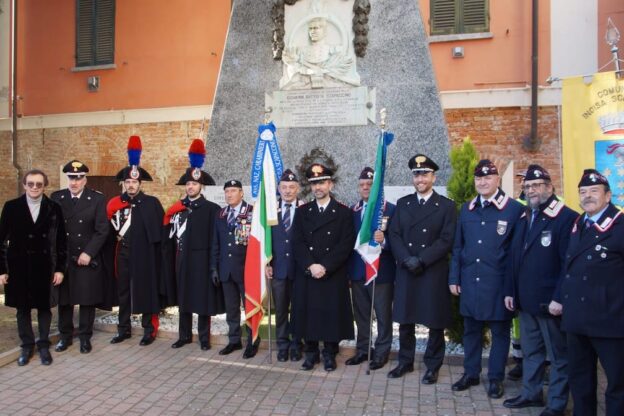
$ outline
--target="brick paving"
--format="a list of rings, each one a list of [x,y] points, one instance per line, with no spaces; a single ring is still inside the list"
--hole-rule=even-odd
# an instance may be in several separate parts
[[[138,347],[139,335],[117,345],[108,344],[112,334],[96,331],[93,340],[94,351],[89,354],[79,354],[77,339],[70,349],[62,353],[53,352],[54,362],[50,367],[40,365],[37,355],[26,367],[18,367],[15,362],[0,368],[0,415],[175,415],[394,415],[469,415],[474,416],[497,415],[539,415],[541,408],[510,410],[502,406],[503,399],[491,400],[486,394],[487,381],[482,376],[482,384],[463,392],[452,392],[449,386],[461,376],[462,366],[448,365],[442,366],[438,383],[431,386],[421,385],[422,364],[417,365],[416,371],[401,379],[389,380],[385,374],[397,363],[393,360],[384,368],[367,375],[365,365],[350,367],[343,365],[348,351],[338,357],[338,370],[327,374],[319,364],[312,373],[298,370],[302,362],[268,363],[268,350],[262,350],[252,360],[243,360],[241,350],[225,357],[218,355],[218,344],[208,351],[201,351],[196,343],[177,350],[170,348],[171,339],[159,338],[150,346]],[[516,396],[521,383],[505,380],[506,397]],[[604,393],[604,376],[600,374],[600,403]]]

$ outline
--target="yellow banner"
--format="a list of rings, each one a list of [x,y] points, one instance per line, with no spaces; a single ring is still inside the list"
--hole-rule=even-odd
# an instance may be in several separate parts
[[[613,196],[611,201],[620,207],[624,206],[624,79],[618,79],[614,72],[595,73],[592,77],[576,77],[564,79],[562,93],[562,156],[564,192],[566,204],[572,208],[580,211],[578,195],[578,184],[584,169],[595,168],[608,178]]]

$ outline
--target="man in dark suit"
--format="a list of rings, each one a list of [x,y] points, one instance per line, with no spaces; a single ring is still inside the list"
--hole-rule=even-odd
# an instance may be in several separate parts
[[[123,182],[124,192],[119,196],[112,198],[107,205],[107,215],[113,227],[117,240],[114,262],[118,290],[119,312],[118,334],[110,340],[113,345],[131,337],[131,313],[142,314],[143,336],[138,345],[145,346],[152,344],[156,337],[159,326],[159,319],[158,315],[163,304],[162,291],[160,286],[162,229],[164,211],[160,202],[156,197],[141,192],[141,186],[144,181],[152,181],[151,175],[139,165],[141,144],[139,136],[131,136],[128,146],[129,165],[118,172],[116,176],[117,181]]]
[[[351,209],[337,202],[331,195],[333,187],[333,171],[321,164],[316,163],[307,168],[306,175],[315,199],[299,208],[293,225],[294,251],[296,260],[295,305],[295,332],[297,337],[305,340],[305,360],[301,368],[306,371],[312,370],[320,360],[319,341],[324,343],[323,354],[325,371],[332,371],[336,369],[336,355],[339,350],[339,341],[354,338],[352,306],[348,288],[347,263],[355,242],[355,237]]]
[[[506,277],[509,264],[509,256],[514,227],[524,210],[522,205],[508,196],[499,188],[500,180],[497,167],[490,161],[486,159],[478,163],[474,172],[477,197],[462,206],[456,230],[449,276],[449,287],[453,295],[460,296],[460,312],[464,318],[464,375],[451,387],[455,391],[462,391],[480,383],[483,337],[483,328],[487,323],[492,335],[492,346],[488,363],[488,397],[499,398],[504,394],[503,382],[505,366],[508,356],[510,341],[510,329],[512,313],[505,308],[504,302]]]
[[[222,285],[225,301],[226,319],[228,326],[228,345],[219,351],[219,355],[226,355],[242,348],[241,335],[241,303],[245,303],[244,269],[248,240],[251,229],[251,225],[253,206],[244,201],[244,196],[241,182],[237,180],[229,180],[224,185],[224,190],[227,207],[221,209],[215,220],[215,224],[211,248],[211,276],[214,283]],[[248,338],[243,358],[248,359],[253,357],[257,354],[260,338],[253,342],[251,329],[246,327]]]
[[[611,203],[612,194],[607,178],[594,169],[586,169],[579,183],[579,200],[584,213],[574,223],[565,260],[561,290],[562,308],[550,307],[550,313],[557,314],[563,312],[561,329],[567,333],[569,383],[574,405],[574,416],[591,416],[597,414],[597,360],[599,360],[606,376],[607,384],[605,394],[606,416],[624,415],[624,217],[624,213]]]
[[[560,319],[549,312],[549,307],[561,309],[560,289],[562,268],[573,222],[578,215],[555,196],[549,173],[541,166],[533,164],[528,166],[522,187],[526,196],[527,208],[514,229],[511,254],[512,267],[507,277],[505,304],[510,311],[518,309],[522,336],[523,374],[522,390],[520,395],[504,401],[503,406],[510,408],[539,407],[544,406],[543,393],[543,382],[546,358],[550,356],[551,364],[548,391],[547,407],[540,416],[563,416],[567,403],[569,393],[567,371],[567,356],[565,335],[560,329]]]
[[[176,287],[170,292],[175,292],[176,296],[172,303],[178,305],[179,313],[179,336],[177,341],[172,344],[172,348],[180,348],[192,342],[192,318],[194,312],[199,316],[197,326],[200,348],[205,351],[211,349],[210,336],[211,316],[225,312],[222,288],[209,279],[210,267],[210,250],[216,217],[220,209],[219,205],[205,199],[202,193],[203,186],[215,185],[213,178],[206,172],[202,168],[205,157],[205,146],[202,140],[194,139],[189,150],[189,157],[191,165],[180,178],[177,184],[185,186],[185,198],[177,201],[167,210],[164,221],[165,230],[164,271],[168,283]]]
[[[350,279],[355,320],[357,328],[356,354],[345,361],[345,365],[357,365],[369,359],[373,361],[369,365],[371,370],[382,368],[388,360],[392,341],[392,304],[395,268],[395,261],[391,251],[389,239],[386,238],[387,226],[391,220],[395,208],[394,204],[384,202],[383,219],[384,229],[376,231],[373,237],[377,243],[382,246],[377,277],[374,282],[374,308],[377,321],[377,335],[374,352],[368,357],[370,337],[371,307],[373,300],[373,283],[366,284],[366,268],[361,256],[357,251],[353,251],[349,260],[348,274]],[[354,229],[356,236],[360,230],[373,182],[374,170],[366,166],[359,175],[358,192],[361,198],[352,208]]]
[[[292,303],[295,274],[295,261],[292,248],[292,226],[298,207],[302,202],[297,198],[300,189],[298,177],[288,168],[283,172],[278,185],[280,196],[278,203],[279,208],[278,225],[271,227],[272,237],[272,259],[271,264],[267,269],[267,275],[270,280],[272,295],[274,301],[277,344],[278,348],[277,357],[278,361],[287,361],[290,353],[290,361],[299,361],[301,357],[301,343],[294,335],[294,321],[293,316],[294,308]]]
[[[64,281],[59,287],[58,324],[60,339],[54,351],[60,352],[65,351],[72,343],[74,327],[73,322],[74,305],[79,305],[79,325],[80,353],[89,353],[92,349],[91,340],[95,315],[95,306],[104,302],[104,291],[106,275],[103,265],[101,253],[109,232],[109,226],[106,214],[106,201],[104,195],[86,187],[88,167],[78,160],[72,160],[64,166],[63,171],[67,176],[69,184],[68,188],[53,193],[50,198],[57,202],[63,210],[68,247],[68,266]]]
[[[50,308],[54,306],[57,298],[56,287],[62,283],[66,266],[66,242],[63,217],[61,207],[43,194],[49,180],[43,171],[31,170],[25,174],[22,181],[25,192],[23,196],[6,202],[0,216],[0,284],[4,284],[5,294],[5,305],[17,309],[17,322],[18,332],[21,342],[21,351],[17,364],[22,366],[27,364],[34,353],[35,341],[31,319],[31,308],[37,308],[39,338],[36,342],[42,365],[49,365],[53,362],[49,350],[49,334],[52,314]]]
[[[390,226],[390,241],[397,263],[393,318],[399,325],[400,348],[398,366],[388,374],[388,378],[396,378],[414,370],[415,342],[415,324],[422,324],[430,328],[427,346],[423,359],[427,370],[421,379],[423,384],[433,384],[437,382],[439,369],[442,365],[445,353],[444,329],[452,324],[451,297],[447,284],[448,270],[448,256],[452,248],[457,216],[455,204],[447,198],[440,195],[432,189],[436,179],[437,164],[425,155],[417,154],[408,161],[413,175],[412,179],[416,192],[400,199],[397,203],[397,208]]]

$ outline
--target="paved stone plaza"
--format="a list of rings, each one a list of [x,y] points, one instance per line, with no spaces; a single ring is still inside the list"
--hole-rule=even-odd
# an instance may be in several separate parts
[[[139,335],[117,345],[109,345],[110,333],[96,331],[93,340],[94,351],[86,356],[79,353],[77,342],[64,353],[53,353],[54,363],[49,367],[41,366],[37,356],[24,368],[13,362],[0,368],[0,415],[7,415],[143,415],[368,415],[539,415],[541,408],[510,411],[502,406],[503,399],[492,400],[487,397],[484,383],[465,392],[454,393],[449,386],[461,376],[462,366],[443,365],[437,386],[420,385],[421,368],[401,379],[388,380],[385,373],[397,362],[391,361],[389,366],[366,376],[366,366],[344,367],[345,355],[338,356],[338,370],[329,374],[319,365],[312,373],[299,370],[300,363],[268,363],[268,350],[263,350],[252,360],[242,360],[240,350],[227,357],[218,356],[219,345],[204,353],[195,343],[178,350],[170,349],[171,339],[159,338],[149,347],[138,347]],[[521,382],[505,381],[506,397],[516,395]],[[604,378],[601,373],[601,397],[604,393]],[[604,398],[599,398],[604,413]]]

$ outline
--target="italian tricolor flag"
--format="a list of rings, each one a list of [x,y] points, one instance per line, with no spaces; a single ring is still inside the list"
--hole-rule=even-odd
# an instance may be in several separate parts
[[[247,325],[252,329],[252,335],[254,342],[258,336],[258,330],[265,311],[262,305],[267,295],[267,290],[265,268],[272,258],[272,245],[271,226],[276,225],[278,221],[276,190],[276,175],[274,165],[271,156],[271,152],[265,151],[263,160],[260,184],[260,190],[254,205],[250,234],[246,256],[244,279],[245,279],[245,317]]]

